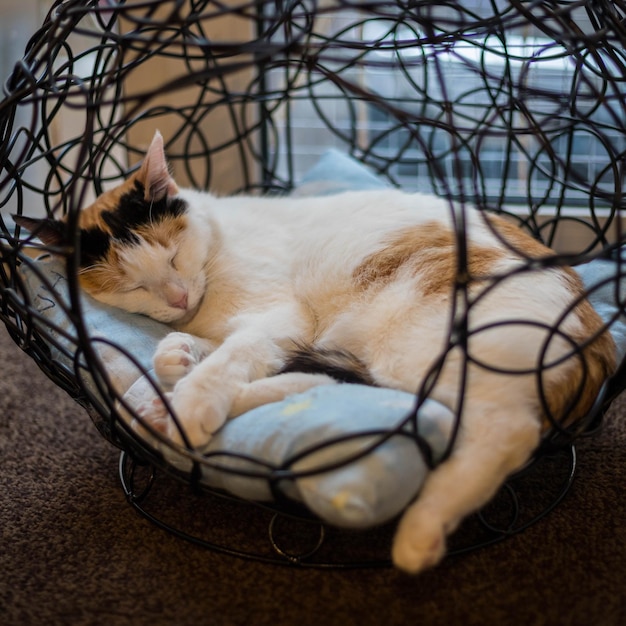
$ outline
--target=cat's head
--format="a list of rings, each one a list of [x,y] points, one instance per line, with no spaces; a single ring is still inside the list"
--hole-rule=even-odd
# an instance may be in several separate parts
[[[157,131],[139,169],[123,183],[99,196],[95,202],[80,212],[80,283],[83,289],[99,301],[136,313],[141,313],[167,323],[179,321],[191,317],[202,299],[206,285],[205,266],[208,258],[210,233],[199,232],[198,223],[193,223],[187,202],[179,195],[179,190],[169,171],[161,135]],[[36,220],[22,216],[14,216],[15,221],[53,248],[67,243],[69,235],[65,222],[48,218]]]

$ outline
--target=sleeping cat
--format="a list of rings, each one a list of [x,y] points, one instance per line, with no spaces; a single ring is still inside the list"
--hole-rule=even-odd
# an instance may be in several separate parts
[[[184,430],[183,435],[161,401],[140,408],[142,418],[177,442],[201,447],[226,420],[249,409],[320,384],[334,384],[341,377],[428,395],[462,414],[461,428],[451,456],[431,472],[417,500],[404,512],[394,540],[393,559],[397,566],[413,573],[437,563],[445,552],[445,536],[455,529],[463,517],[484,505],[509,475],[529,461],[551,419],[573,421],[585,414],[615,364],[613,341],[583,294],[581,282],[571,268],[545,267],[538,261],[528,270],[528,258],[545,260],[553,253],[504,219],[469,209],[453,212],[445,201],[435,197],[392,190],[350,192],[323,198],[216,197],[206,192],[179,188],[170,175],[161,137],[157,131],[139,170],[117,188],[106,192],[81,213],[81,286],[97,300],[171,324],[175,330],[160,343],[154,358],[155,370],[164,387],[173,390],[168,398]],[[15,218],[49,244],[64,242],[66,229],[60,221]],[[568,356],[581,344],[584,356]]]

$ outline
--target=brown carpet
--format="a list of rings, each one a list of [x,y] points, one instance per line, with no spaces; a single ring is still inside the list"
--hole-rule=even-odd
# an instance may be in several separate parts
[[[446,560],[439,568],[413,578],[387,568],[334,571],[302,569],[253,562],[206,551],[162,531],[138,515],[126,501],[118,481],[118,452],[99,435],[85,412],[41,374],[34,363],[16,348],[3,329],[0,333],[0,529],[0,624],[7,626],[47,625],[261,625],[358,624],[362,625],[435,624],[616,626],[626,624],[626,425],[626,397],[617,398],[600,434],[578,445],[578,477],[566,500],[548,517],[522,533],[492,547]],[[160,504],[162,514],[188,515],[194,524],[207,523],[223,536],[266,537],[267,523],[245,509],[211,508],[166,481],[170,493]],[[536,482],[537,488],[555,481],[549,473]]]

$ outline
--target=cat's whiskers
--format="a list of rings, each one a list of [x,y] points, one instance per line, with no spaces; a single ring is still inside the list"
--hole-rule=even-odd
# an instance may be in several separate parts
[[[87,277],[91,274],[97,273],[98,277],[97,282],[101,291],[120,291],[120,286],[119,275],[112,272],[109,264],[105,262],[101,263],[97,263],[81,268],[78,273],[81,276]]]
[[[90,265],[81,267],[79,271],[79,274],[87,273],[87,272],[99,269],[106,267],[107,266],[103,263],[97,263]]]

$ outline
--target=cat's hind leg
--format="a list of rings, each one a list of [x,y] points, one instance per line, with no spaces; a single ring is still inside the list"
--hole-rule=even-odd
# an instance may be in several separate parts
[[[155,373],[163,388],[170,389],[181,379],[188,374],[217,347],[205,339],[199,338],[187,333],[179,332],[171,332],[158,343],[153,360]]]
[[[144,427],[146,424],[156,431],[166,435],[171,438],[172,422],[170,414],[162,398],[156,395],[154,398],[144,401],[136,407],[136,410],[139,420],[133,420],[132,425],[133,429],[142,435],[146,434]],[[165,397],[171,396],[171,392],[165,394]]]
[[[430,473],[416,501],[406,509],[401,519],[393,542],[392,557],[396,566],[410,573],[416,573],[438,563],[446,552],[446,536],[455,530],[463,518],[479,509],[492,498],[508,476],[527,462],[538,445],[540,436],[540,422],[527,404],[522,402],[517,406],[506,404],[488,406],[478,403],[465,413],[463,427],[451,456]]]
[[[281,401],[287,397],[321,385],[337,384],[339,381],[324,374],[313,374],[297,372],[290,372],[256,380],[250,383],[242,385],[230,411],[229,418],[235,417],[262,405]]]

